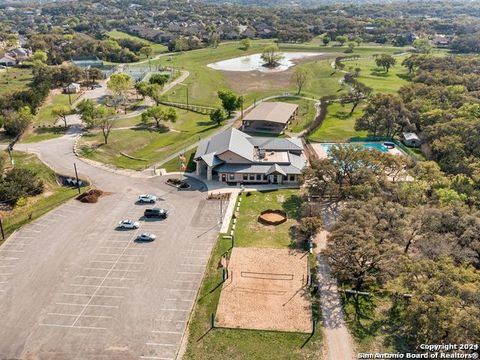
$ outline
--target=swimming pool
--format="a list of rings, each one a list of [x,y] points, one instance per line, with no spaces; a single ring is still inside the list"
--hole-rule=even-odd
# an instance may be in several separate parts
[[[333,143],[322,143],[321,145],[324,150],[328,153],[331,147],[337,145],[359,145],[369,150],[377,150],[384,153],[388,152],[389,149],[381,143],[377,142],[356,142],[352,143],[339,143],[341,144]]]

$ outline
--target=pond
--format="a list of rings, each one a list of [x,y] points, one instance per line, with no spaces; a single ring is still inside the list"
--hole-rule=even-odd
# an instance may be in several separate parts
[[[283,59],[279,61],[279,66],[272,68],[265,67],[260,53],[251,55],[234,58],[209,64],[207,66],[215,70],[248,72],[250,71],[273,72],[279,72],[284,71],[295,65],[295,60],[299,60],[311,57],[317,57],[323,55],[323,53],[315,52],[286,52],[281,54],[283,55]]]

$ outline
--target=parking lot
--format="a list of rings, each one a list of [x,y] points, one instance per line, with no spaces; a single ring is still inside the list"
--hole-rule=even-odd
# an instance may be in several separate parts
[[[175,359],[204,270],[219,229],[220,207],[218,200],[205,200],[206,194],[198,191],[178,192],[157,178],[132,182],[121,192],[115,192],[104,197],[96,204],[84,204],[73,200],[20,230],[0,248],[0,359]],[[144,192],[154,193],[160,197],[156,206],[168,209],[171,213],[166,220],[143,219],[143,210],[152,206],[135,204],[136,195]],[[117,222],[127,218],[140,221],[140,228],[135,230],[115,230]],[[135,242],[135,237],[142,232],[150,232],[158,235],[154,242]]]

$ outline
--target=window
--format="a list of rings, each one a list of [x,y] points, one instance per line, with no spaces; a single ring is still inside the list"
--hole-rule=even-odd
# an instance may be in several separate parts
[[[256,180],[259,181],[263,180],[262,179],[262,175],[261,174],[257,174],[256,176]]]
[[[249,176],[249,180],[252,181],[256,180],[255,179],[255,175],[254,174],[250,174]]]
[[[235,180],[235,175],[233,174],[229,174],[228,176],[229,180]]]
[[[263,174],[263,180],[267,180],[267,175],[265,174]]]
[[[295,175],[290,175],[289,177],[289,181],[295,181]]]
[[[286,175],[284,175],[283,178],[284,181],[287,181],[288,180],[288,176]]]
[[[243,180],[248,180],[248,175],[244,174],[243,176]]]

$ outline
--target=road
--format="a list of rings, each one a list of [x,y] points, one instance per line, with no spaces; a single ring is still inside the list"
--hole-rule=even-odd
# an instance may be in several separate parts
[[[70,133],[63,137],[35,144],[17,144],[15,149],[36,152],[43,161],[61,173],[73,175],[73,162],[76,161],[80,176],[87,178],[97,187],[108,193],[95,204],[85,204],[72,200],[21,229],[9,238],[0,248],[0,359],[175,359],[208,259],[219,229],[220,205],[217,201],[206,200],[202,183],[195,183],[192,191],[180,192],[164,183],[164,177],[130,176],[97,168],[75,158],[71,148],[76,134]],[[164,221],[146,221],[142,217],[145,206],[134,204],[139,193],[152,193],[161,197],[158,205],[170,210],[170,217]],[[125,218],[140,219],[140,230],[126,231],[115,231],[116,222]],[[140,231],[154,232],[158,237],[153,243],[137,243],[133,241]]]

